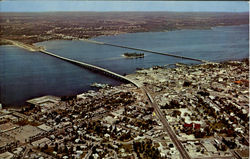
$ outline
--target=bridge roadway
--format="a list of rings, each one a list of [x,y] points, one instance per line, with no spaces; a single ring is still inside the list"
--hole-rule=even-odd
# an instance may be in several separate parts
[[[16,46],[27,50],[32,52],[39,51],[41,48],[42,50],[42,47],[38,47],[33,45],[27,44],[25,44],[21,42],[7,39],[0,39],[4,41],[4,42],[11,43],[11,44]]]
[[[85,39],[80,39],[78,40],[84,41],[90,43],[92,43],[102,45],[106,45],[116,47],[128,49],[133,50],[146,52],[156,54],[162,55],[169,56],[177,58],[185,59],[189,60],[196,61],[204,63],[208,62],[208,61],[195,58],[188,57],[184,56],[176,55],[168,53],[166,53],[155,51],[149,50],[138,48],[131,47],[125,46],[114,44],[102,42],[97,41],[93,40]]]
[[[99,67],[94,65],[88,64],[84,62],[82,62],[75,60],[60,56],[47,51],[41,49],[40,52],[44,53],[51,56],[58,58],[62,60],[67,61],[74,64],[78,65],[90,70],[101,73],[107,76],[120,80],[124,82],[132,83],[133,84],[137,87],[139,88],[140,86],[141,85],[137,83],[126,77],[116,73],[108,70],[104,68]]]

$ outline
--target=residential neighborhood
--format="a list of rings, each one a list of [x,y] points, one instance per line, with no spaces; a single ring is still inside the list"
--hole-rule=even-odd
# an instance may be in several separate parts
[[[0,111],[0,158],[25,158],[29,159],[36,158],[95,158],[161,158],[176,159],[183,158],[178,146],[172,139],[158,115],[156,110],[152,105],[141,89],[131,84],[123,84],[119,86],[102,87],[96,91],[90,90],[77,96],[65,97],[45,96],[33,99],[27,101],[27,106],[19,109],[2,107]],[[219,63],[207,63],[196,65],[175,64],[175,67],[161,66],[138,70],[136,73],[125,76],[144,86],[146,90],[150,93],[164,115],[167,122],[184,149],[190,158],[249,158],[249,141],[249,64],[247,59],[242,61],[230,61]]]

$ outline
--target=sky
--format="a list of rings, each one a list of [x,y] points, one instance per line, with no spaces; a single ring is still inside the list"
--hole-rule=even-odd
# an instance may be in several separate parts
[[[4,0],[0,2],[0,12],[48,12],[71,11],[129,11],[167,11],[188,12],[249,12],[249,3],[245,1],[185,1],[36,1],[20,0],[18,1]]]

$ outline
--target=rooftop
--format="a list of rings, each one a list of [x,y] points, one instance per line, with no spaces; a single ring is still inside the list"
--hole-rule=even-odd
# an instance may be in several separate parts
[[[51,96],[45,96],[41,97],[35,98],[28,100],[27,99],[27,103],[34,104],[35,105],[39,105],[49,103],[57,103],[61,100],[60,99],[59,97]]]

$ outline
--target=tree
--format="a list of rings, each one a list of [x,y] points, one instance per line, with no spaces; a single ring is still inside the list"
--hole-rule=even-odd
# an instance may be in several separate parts
[[[224,151],[228,150],[227,149],[227,148],[223,143],[221,146],[221,150]]]
[[[55,143],[54,151],[56,151],[57,153],[58,149],[58,143]]]
[[[41,150],[42,152],[48,149],[48,145],[46,143]]]
[[[79,145],[75,148],[78,150],[80,150],[81,149]]]
[[[182,113],[178,110],[174,110],[172,113],[172,116],[175,117],[182,115],[180,114]]]
[[[197,132],[196,130],[194,134],[195,138],[203,138],[205,136],[205,132],[201,132],[199,129]]]
[[[204,132],[206,132],[207,136],[211,136],[211,131],[209,127],[210,126],[206,126],[204,129]]]
[[[64,151],[66,154],[69,154],[69,151],[67,146],[65,144]]]

